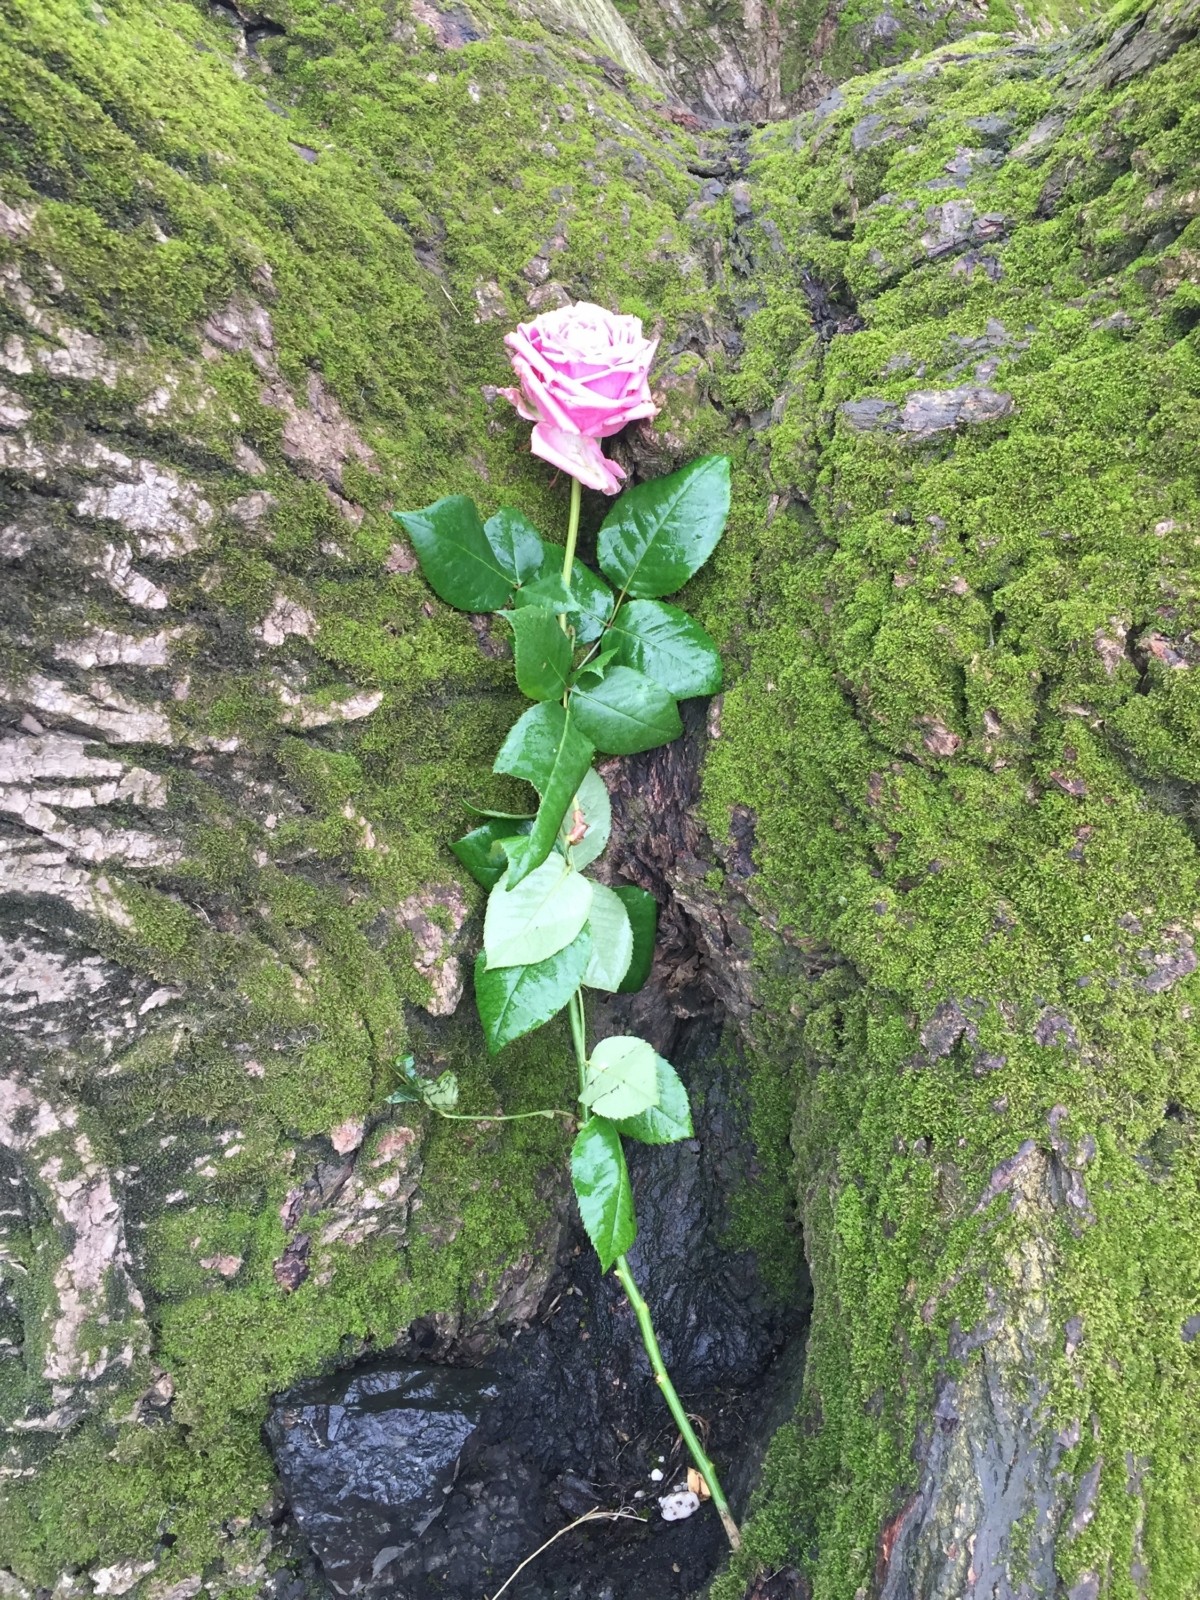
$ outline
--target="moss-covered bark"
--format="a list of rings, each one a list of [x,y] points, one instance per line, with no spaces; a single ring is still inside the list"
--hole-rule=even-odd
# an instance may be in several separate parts
[[[1197,54],[1194,12],[1140,15],[1066,52],[1042,56],[979,46],[847,87],[838,110],[765,132],[754,150],[751,248],[759,296],[734,394],[762,422],[746,450],[765,492],[746,512],[745,587],[760,608],[709,764],[710,807],[719,821],[736,802],[754,809],[761,893],[784,942],[818,942],[838,963],[806,994],[773,993],[772,1048],[801,1055],[793,1143],[816,1301],[805,1400],[795,1427],[780,1438],[746,1561],[801,1566],[818,1596],[1050,1594],[1187,1595],[1200,1583],[1195,1462],[1197,1265],[1195,736],[1197,472]]]
[[[488,1061],[473,1025],[443,1019],[461,993],[463,926],[480,900],[444,847],[460,829],[462,797],[501,799],[485,775],[514,703],[501,649],[431,599],[388,513],[456,489],[525,506],[554,537],[562,497],[527,453],[527,429],[483,386],[505,380],[501,333],[532,306],[584,294],[639,310],[671,339],[705,312],[704,278],[680,218],[698,191],[690,139],[581,32],[480,9],[465,44],[388,6],[291,4],[246,28],[230,10],[187,4],[28,3],[0,23],[4,528],[3,983],[6,1056],[0,1124],[16,1161],[18,1208],[5,1214],[1,1560],[30,1582],[128,1559],[157,1562],[155,1583],[220,1562],[251,1582],[272,1475],[259,1435],[267,1394],[370,1341],[385,1346],[421,1314],[464,1326],[519,1314],[551,1266],[565,1144],[538,1121],[444,1138],[382,1110],[397,1055],[452,1056],[471,1109],[539,1103],[566,1057],[554,1036]],[[705,409],[693,386],[675,409],[685,430]]]
[[[476,901],[445,849],[513,711],[494,641],[430,599],[387,513],[456,490],[518,502],[552,532],[562,503],[493,385],[506,381],[500,334],[519,315],[574,294],[640,312],[662,337],[663,418],[623,448],[653,471],[706,447],[734,454],[739,498],[729,538],[689,599],[726,645],[732,686],[713,716],[705,811],[732,865],[703,895],[755,907],[756,1126],[768,1142],[789,1127],[817,1301],[804,1406],[775,1446],[744,1556],[715,1592],[733,1600],[760,1568],[796,1567],[818,1596],[1185,1595],[1196,1589],[1196,1201],[1194,591],[1200,322],[1196,4],[1129,12],[1065,47],[980,40],[845,87],[816,113],[762,132],[736,185],[710,176],[741,148],[686,133],[657,88],[580,33],[580,14],[289,0],[252,13],[173,0],[25,0],[0,21],[0,454],[4,465],[0,981],[6,1044],[0,1118],[19,1197],[0,1256],[4,1448],[0,1560],[29,1584],[134,1561],[147,1595],[204,1570],[213,1587],[260,1593],[270,1470],[258,1434],[267,1394],[430,1313],[464,1327],[532,1292],[562,1203],[560,1134],[536,1121],[463,1139],[381,1112],[396,1054],[452,1057],[472,1106],[519,1109],[560,1066],[556,1038],[486,1061],[453,967]]]

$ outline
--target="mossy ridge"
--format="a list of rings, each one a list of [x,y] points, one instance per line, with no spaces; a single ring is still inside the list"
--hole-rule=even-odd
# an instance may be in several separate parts
[[[528,306],[527,264],[546,257],[573,293],[641,312],[666,334],[704,310],[704,276],[682,215],[700,187],[684,168],[691,140],[658,113],[653,92],[621,95],[580,47],[490,7],[491,38],[447,55],[424,33],[393,41],[394,8],[363,4],[272,7],[287,31],[233,72],[234,25],[207,5],[114,0],[100,8],[29,0],[0,23],[0,149],[5,199],[36,205],[32,233],[3,249],[70,324],[102,338],[118,382],[24,378],[39,440],[90,428],[133,456],[152,455],[196,482],[217,512],[206,549],[171,570],[171,621],[186,627],[187,697],[167,700],[176,737],[203,762],[148,752],[145,763],[169,776],[169,818],[186,844],[177,867],[116,882],[130,926],[102,936],[111,958],[189,994],[188,1027],[148,1037],[87,1088],[88,1112],[111,1159],[139,1169],[128,1227],[155,1334],[154,1359],[175,1382],[174,1420],[146,1427],[124,1424],[151,1376],[148,1363],[27,1480],[5,1481],[0,1560],[35,1582],[66,1570],[158,1554],[157,1580],[237,1556],[225,1533],[266,1503],[271,1471],[258,1436],[267,1394],[434,1311],[480,1314],[492,1283],[549,1216],[544,1170],[563,1156],[558,1127],[535,1120],[476,1132],[422,1131],[423,1198],[403,1253],[384,1240],[333,1251],[332,1278],[284,1298],[271,1273],[284,1241],[278,1207],[336,1123],[377,1109],[407,1035],[406,1007],[429,998],[401,935],[378,931],[409,893],[462,876],[444,851],[461,798],[504,800],[506,786],[480,787],[514,707],[466,619],[433,604],[418,575],[380,570],[397,537],[388,510],[456,490],[522,504],[554,539],[564,507],[510,409],[479,392],[508,373],[499,336]],[[346,463],[341,489],[365,514],[357,527],[283,453],[280,412],[262,400],[263,374],[247,353],[202,359],[200,324],[234,299],[267,308],[279,377],[300,399],[314,370],[373,452],[378,473]],[[425,1057],[450,1050],[468,1109],[520,1109],[561,1067],[555,1034],[486,1063],[477,1033],[455,1026],[407,1041]],[[300,679],[313,704],[380,690],[383,704],[366,722],[302,730],[281,717],[278,685]],[[28,596],[38,646],[62,624],[123,627],[127,614],[95,587],[55,608]],[[313,638],[292,637],[267,659],[253,632],[280,591],[314,616]],[[236,1157],[170,1209],[179,1174],[235,1129]],[[274,502],[252,527],[227,513],[252,491]],[[176,384],[165,417],[136,410],[167,376]],[[673,425],[712,433],[712,413],[693,404]],[[249,477],[239,464],[240,442],[258,452],[266,472]],[[229,1283],[198,1261],[242,1257]],[[206,991],[219,970],[223,1001]]]
[[[987,1312],[983,1291],[1022,1296],[1014,1264],[1039,1236],[1050,1272],[1040,1291],[1050,1330],[1082,1315],[1082,1338],[1041,1340],[1053,1427],[1083,1426],[1062,1460],[1078,1477],[1104,1456],[1093,1517],[1056,1555],[1064,1583],[1095,1570],[1110,1595],[1141,1594],[1130,1566],[1143,1563],[1154,1595],[1190,1594],[1200,1580],[1194,1513],[1200,1483],[1188,1443],[1200,1410],[1194,1355],[1180,1331],[1200,1303],[1195,1201],[1200,1067],[1192,1015],[1200,983],[1188,970],[1198,876],[1191,711],[1200,494],[1192,446],[1200,379],[1194,317],[1172,311],[1195,282],[1200,223],[1175,196],[1195,191],[1200,48],[1188,42],[1142,78],[1064,104],[1054,63],[986,48],[946,51],[903,74],[848,84],[842,109],[761,134],[752,173],[764,298],[728,392],[749,412],[783,403],[747,450],[746,501],[782,494],[773,520],[736,517],[726,572],[744,574],[757,608],[707,766],[707,812],[719,829],[736,803],[756,813],[757,893],[773,927],[840,960],[808,994],[794,999],[791,1042],[808,1064],[796,1111],[797,1190],[816,1291],[804,1401],[798,1421],[776,1439],[744,1552],[712,1593],[739,1600],[748,1573],[796,1562],[821,1600],[848,1600],[876,1569],[879,1536],[919,1480],[911,1446],[941,1374],[969,1375],[980,1358],[949,1354]],[[920,443],[852,427],[840,405],[959,384],[1012,394],[1010,415]],[[1028,1139],[1047,1156],[1057,1137],[1070,1165],[1088,1134],[1097,1148],[1082,1170],[1089,1215],[996,1202],[973,1216],[991,1174]],[[963,149],[982,149],[968,118],[1007,118],[1011,150],[1053,112],[1065,117],[1027,156],[977,164],[962,187],[926,188]],[[920,240],[947,199],[1004,216],[1003,242],[929,261]],[[822,345],[795,300],[803,270],[866,327]],[[952,999],[971,1026],[944,1055],[918,1035]],[[759,927],[764,971],[780,945]],[[1127,1492],[1126,1451],[1141,1487]]]
[[[989,0],[985,13],[957,4],[931,7],[876,0],[777,0],[754,28],[740,11],[720,0],[676,0],[668,7],[641,0],[616,0],[617,6],[685,103],[704,97],[696,81],[712,68],[717,82],[742,72],[742,103],[714,107],[727,116],[761,117],[811,106],[851,78],[908,61],[945,44],[984,31],[990,35],[1047,38],[1065,34],[1102,10],[1087,0],[1040,0],[1034,5],[1014,5],[1011,0]]]

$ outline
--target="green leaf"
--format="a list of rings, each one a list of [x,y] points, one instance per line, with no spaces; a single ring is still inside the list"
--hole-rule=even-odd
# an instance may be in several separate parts
[[[541,796],[541,805],[519,866],[514,867],[510,881],[514,886],[545,861],[554,847],[564,815],[591,764],[596,749],[578,728],[575,719],[559,704],[548,701],[531,707],[517,722],[505,740],[494,764],[494,771],[515,776],[533,784]]]
[[[668,692],[642,673],[622,664],[611,668],[598,685],[577,685],[571,693],[571,711],[578,728],[600,750],[619,755],[638,753],[671,741],[682,733],[682,726],[674,699]]]
[[[386,1098],[386,1103],[399,1104],[421,1103],[433,1109],[443,1111],[453,1111],[458,1101],[459,1092],[457,1076],[451,1071],[443,1071],[436,1080],[424,1080],[417,1072],[414,1065],[414,1059],[411,1055],[396,1063],[402,1075],[402,1082],[399,1088]]]
[[[577,644],[589,644],[599,638],[614,609],[615,599],[610,588],[582,562],[576,559],[572,569],[571,590],[577,602],[579,615],[575,625]]]
[[[532,607],[549,609],[558,614],[568,614],[573,618],[579,613],[575,598],[558,572],[548,572],[531,581],[518,590],[514,597],[514,607],[518,609]]]
[[[619,993],[634,993],[643,987],[651,971],[657,928],[657,902],[652,894],[634,885],[618,885],[613,891],[621,900],[629,916],[633,934],[633,953],[629,968],[618,989]]]
[[[443,1111],[453,1111],[457,1105],[459,1097],[459,1088],[456,1074],[451,1071],[443,1071],[436,1079],[425,1084],[423,1098],[426,1104],[432,1109]]]
[[[615,601],[612,591],[587,565],[577,558],[573,563],[570,589],[566,589],[561,576],[564,555],[562,548],[543,542],[543,564],[538,583],[546,585],[548,591],[558,585],[557,593],[563,596],[570,595],[572,622],[578,644],[588,644],[599,638],[614,609]]]
[[[678,699],[717,693],[721,686],[722,670],[719,653],[709,634],[684,611],[659,601],[634,600],[621,607],[607,635],[617,647],[619,661],[644,673]]]
[[[513,583],[497,561],[474,503],[467,496],[455,495],[440,500],[421,511],[393,513],[411,538],[426,579],[440,598],[456,608],[472,612],[486,612],[502,608],[510,594]]]
[[[504,871],[510,855],[503,847],[504,841],[511,841],[514,836],[528,835],[530,825],[516,820],[501,820],[493,819],[474,829],[450,845],[451,850],[475,880],[487,889],[492,888]]]
[[[401,1104],[420,1103],[423,1099],[423,1081],[415,1070],[414,1057],[410,1055],[396,1062],[396,1066],[402,1080],[399,1087],[385,1099],[386,1104]]]
[[[572,644],[555,612],[549,608],[531,606],[501,613],[511,626],[514,634],[515,675],[520,690],[530,698],[539,701],[561,699],[565,691],[573,657]]]
[[[476,1001],[490,1053],[495,1054],[504,1046],[547,1022],[565,1006],[580,985],[591,952],[591,938],[586,926],[571,943],[545,960],[527,965],[488,969],[483,951],[476,960],[474,976]]]
[[[586,922],[592,899],[592,884],[556,854],[513,886],[509,885],[509,868],[491,891],[485,913],[484,944],[488,968],[531,964],[548,958],[574,940]]]
[[[656,1053],[655,1057],[657,1080],[658,1104],[630,1117],[615,1120],[620,1133],[643,1143],[657,1145],[672,1143],[694,1136],[687,1091],[673,1066]]]
[[[423,1099],[422,1095],[410,1087],[406,1085],[401,1087],[385,1098],[385,1104],[404,1104],[421,1103]]]
[[[633,1036],[614,1036],[602,1040],[594,1047],[587,1065],[580,1101],[598,1115],[613,1118],[633,1116],[656,1104],[658,1091],[655,1052],[647,1042]]]
[[[501,819],[516,821],[532,821],[537,813],[529,812],[516,813],[479,807],[469,802],[463,801],[464,807],[473,814],[484,818]]]
[[[606,646],[594,656],[584,662],[577,670],[572,679],[572,683],[583,682],[594,683],[599,682],[612,662],[617,659],[619,652],[615,646]]]
[[[572,863],[578,870],[586,867],[604,851],[610,837],[612,815],[610,798],[604,781],[593,767],[585,776],[564,818],[560,831],[560,841],[565,847],[568,836],[577,831],[581,822],[586,830],[581,838],[570,846]]]
[[[587,924],[592,940],[592,954],[582,982],[588,987],[616,993],[627,972],[633,955],[633,932],[624,904],[613,890],[600,883],[593,883],[593,896]]]
[[[598,559],[602,572],[634,598],[653,598],[674,593],[703,565],[715,547],[724,528],[730,508],[730,465],[727,457],[711,456],[701,458],[675,473],[637,486],[620,495],[605,520],[598,535]]]
[[[498,564],[514,584],[523,585],[536,577],[541,568],[543,557],[543,543],[535,528],[521,512],[509,507],[501,507],[484,525],[485,536]]]
[[[632,1248],[637,1232],[632,1192],[619,1135],[611,1122],[601,1116],[592,1116],[584,1124],[576,1138],[571,1155],[572,1181],[584,1226],[600,1260],[603,1272],[609,1271],[616,1258]]]

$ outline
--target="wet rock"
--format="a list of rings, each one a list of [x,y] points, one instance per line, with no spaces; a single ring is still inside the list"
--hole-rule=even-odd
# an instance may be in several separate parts
[[[938,1006],[929,1022],[921,1030],[920,1039],[931,1061],[941,1059],[948,1055],[969,1027],[968,1021],[956,1000],[949,999]]]
[[[307,1277],[309,1272],[308,1259],[311,1242],[309,1235],[298,1235],[287,1247],[282,1254],[273,1264],[273,1275],[277,1284],[286,1292],[294,1292]]]
[[[1072,1023],[1063,1013],[1053,1010],[1047,1010],[1039,1019],[1034,1030],[1035,1041],[1042,1047],[1058,1045],[1073,1049],[1078,1047],[1078,1036]]]
[[[1161,953],[1143,952],[1142,959],[1153,965],[1152,969],[1141,981],[1140,987],[1152,995],[1163,992],[1195,971],[1198,963],[1192,939],[1189,935],[1183,934],[1173,949]]]
[[[922,745],[933,756],[948,758],[954,755],[962,745],[962,737],[946,726],[940,719],[933,717],[918,718],[918,724],[922,729]]]
[[[992,149],[1001,150],[1006,149],[1012,130],[1012,118],[1002,114],[988,114],[983,116],[967,118],[965,125],[979,137],[981,143]]]
[[[869,398],[843,403],[838,409],[848,425],[858,431],[877,431],[903,434],[918,441],[963,426],[999,420],[1013,412],[1012,396],[985,387],[963,386],[944,390],[913,391],[902,405],[876,398]]]
[[[811,1590],[802,1576],[795,1568],[789,1566],[780,1570],[763,1574],[753,1581],[746,1593],[745,1600],[809,1600]]]
[[[490,280],[478,284],[473,291],[476,304],[473,320],[478,324],[510,320],[506,296],[497,281]]]
[[[1022,141],[1012,152],[1013,159],[1024,159],[1035,154],[1044,147],[1053,143],[1060,135],[1065,124],[1065,115],[1053,112],[1036,123]]]
[[[396,1557],[416,1540],[442,1511],[461,1448],[476,1426],[485,1403],[498,1392],[488,1374],[443,1368],[387,1364],[310,1383],[276,1399],[265,1428],[291,1510],[336,1593],[349,1594],[385,1572]]]
[[[412,0],[412,15],[416,21],[430,27],[439,47],[444,50],[455,50],[488,37],[485,31],[464,7],[457,6],[439,9],[426,0]]]
[[[564,285],[557,281],[551,280],[532,289],[525,299],[530,309],[539,314],[546,311],[559,309],[572,304],[572,297]]]
[[[877,398],[866,398],[842,403],[838,410],[848,425],[856,431],[892,431],[899,409],[897,403]]]
[[[1099,1457],[1081,1479],[1076,1494],[1072,1518],[1067,1531],[1067,1538],[1075,1538],[1090,1524],[1095,1514],[1095,1502],[1103,1467],[1103,1457]]]
[[[284,417],[281,444],[283,455],[305,474],[321,479],[336,489],[342,489],[342,471],[349,462],[357,462],[373,471],[377,469],[374,455],[345,416],[338,402],[315,371],[307,379],[306,405],[299,405],[281,381],[270,385],[262,393],[263,402],[281,411]]]

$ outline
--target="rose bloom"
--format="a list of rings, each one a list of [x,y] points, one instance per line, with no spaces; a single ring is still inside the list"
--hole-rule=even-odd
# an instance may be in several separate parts
[[[603,455],[599,441],[616,433],[630,421],[658,414],[649,390],[648,371],[659,341],[645,339],[639,317],[611,313],[598,305],[584,302],[543,314],[504,337],[520,387],[501,391],[525,419],[534,423],[531,442],[532,452],[594,489],[616,495],[626,475],[623,468]]]

